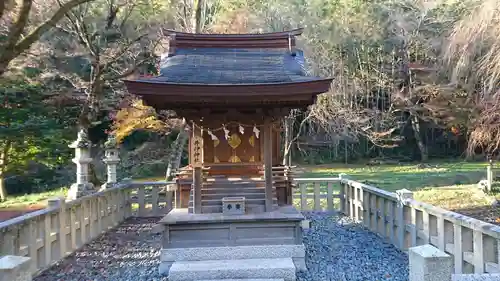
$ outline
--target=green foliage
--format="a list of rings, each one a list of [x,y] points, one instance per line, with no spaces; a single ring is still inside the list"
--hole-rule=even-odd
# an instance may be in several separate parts
[[[73,130],[70,126],[72,113],[67,110],[58,110],[43,93],[43,87],[39,84],[21,80],[10,80],[4,79],[0,84],[0,99],[4,105],[0,109],[0,147],[4,149],[8,147],[5,167],[0,167],[5,173],[7,177],[6,184],[9,193],[17,193],[29,191],[36,189],[43,189],[57,182],[57,168],[67,163],[72,151],[67,146],[70,141],[70,136],[74,137]],[[28,173],[28,178],[22,177]]]

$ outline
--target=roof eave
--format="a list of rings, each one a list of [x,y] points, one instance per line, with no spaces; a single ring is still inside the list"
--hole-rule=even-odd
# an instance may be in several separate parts
[[[270,83],[250,84],[190,84],[172,83],[142,80],[124,80],[129,93],[137,95],[161,95],[166,97],[171,96],[182,96],[187,95],[191,97],[228,96],[233,96],[237,95],[239,97],[260,95],[258,96],[281,96],[307,94],[305,95],[325,93],[329,91],[333,78],[324,78],[307,81]]]

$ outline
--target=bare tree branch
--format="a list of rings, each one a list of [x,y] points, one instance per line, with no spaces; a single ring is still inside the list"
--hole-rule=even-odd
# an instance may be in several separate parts
[[[12,52],[16,44],[19,40],[25,28],[29,18],[29,14],[34,0],[23,0],[22,5],[18,14],[17,18],[15,22],[11,28],[9,33],[7,37],[7,42],[5,46],[5,52]]]
[[[15,45],[9,46],[8,45],[9,49],[3,50],[0,54],[0,75],[2,75],[7,69],[8,64],[15,58],[23,52],[28,49],[46,32],[56,25],[57,22],[63,18],[68,11],[77,6],[84,3],[92,1],[93,0],[70,0],[62,5],[49,19],[41,24],[37,27],[30,33],[18,42],[15,42]],[[28,18],[24,19],[24,16],[28,17],[29,12],[29,8],[26,15],[22,16],[22,14],[18,17],[23,17],[20,22],[22,27],[21,34],[24,30],[25,24]],[[27,7],[28,1],[31,3],[31,0],[24,0],[22,11],[26,11],[25,7]],[[18,34],[18,29],[14,28],[15,32],[10,32],[14,35]],[[12,41],[12,40],[16,38],[10,39],[9,37],[8,42]]]

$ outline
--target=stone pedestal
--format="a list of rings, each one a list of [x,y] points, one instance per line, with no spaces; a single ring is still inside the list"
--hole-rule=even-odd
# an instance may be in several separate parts
[[[72,143],[69,147],[75,149],[75,157],[71,160],[76,164],[77,168],[76,174],[77,178],[77,182],[72,184],[68,192],[67,200],[71,200],[91,194],[95,191],[93,184],[88,181],[89,163],[93,160],[90,156],[90,148],[91,144],[87,137],[87,133],[83,130],[78,133],[78,137],[76,141]]]
[[[18,256],[7,255],[0,258],[0,281],[32,281],[32,275],[30,271],[31,262],[31,258]]]
[[[451,277],[453,272],[453,260],[451,256],[438,249],[431,245],[427,244],[422,246],[413,247],[409,249],[409,265],[410,269],[409,280],[412,281],[451,281]]]

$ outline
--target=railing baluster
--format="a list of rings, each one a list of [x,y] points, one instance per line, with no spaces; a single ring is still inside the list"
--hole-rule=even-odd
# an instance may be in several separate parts
[[[300,191],[300,195],[301,209],[302,211],[307,210],[307,193],[306,189],[305,184],[301,184],[299,185]]]
[[[152,186],[152,193],[151,200],[153,216],[155,216],[159,215],[159,190],[158,186]]]
[[[330,182],[330,180],[327,184],[327,210],[329,211],[333,211],[334,209],[333,192],[333,182]]]
[[[320,189],[320,184],[319,182],[315,182],[314,185],[314,210],[316,211],[320,211],[322,210],[321,206]]]
[[[138,214],[140,217],[145,215],[146,211],[145,192],[145,186],[140,186],[137,193],[139,209]]]

